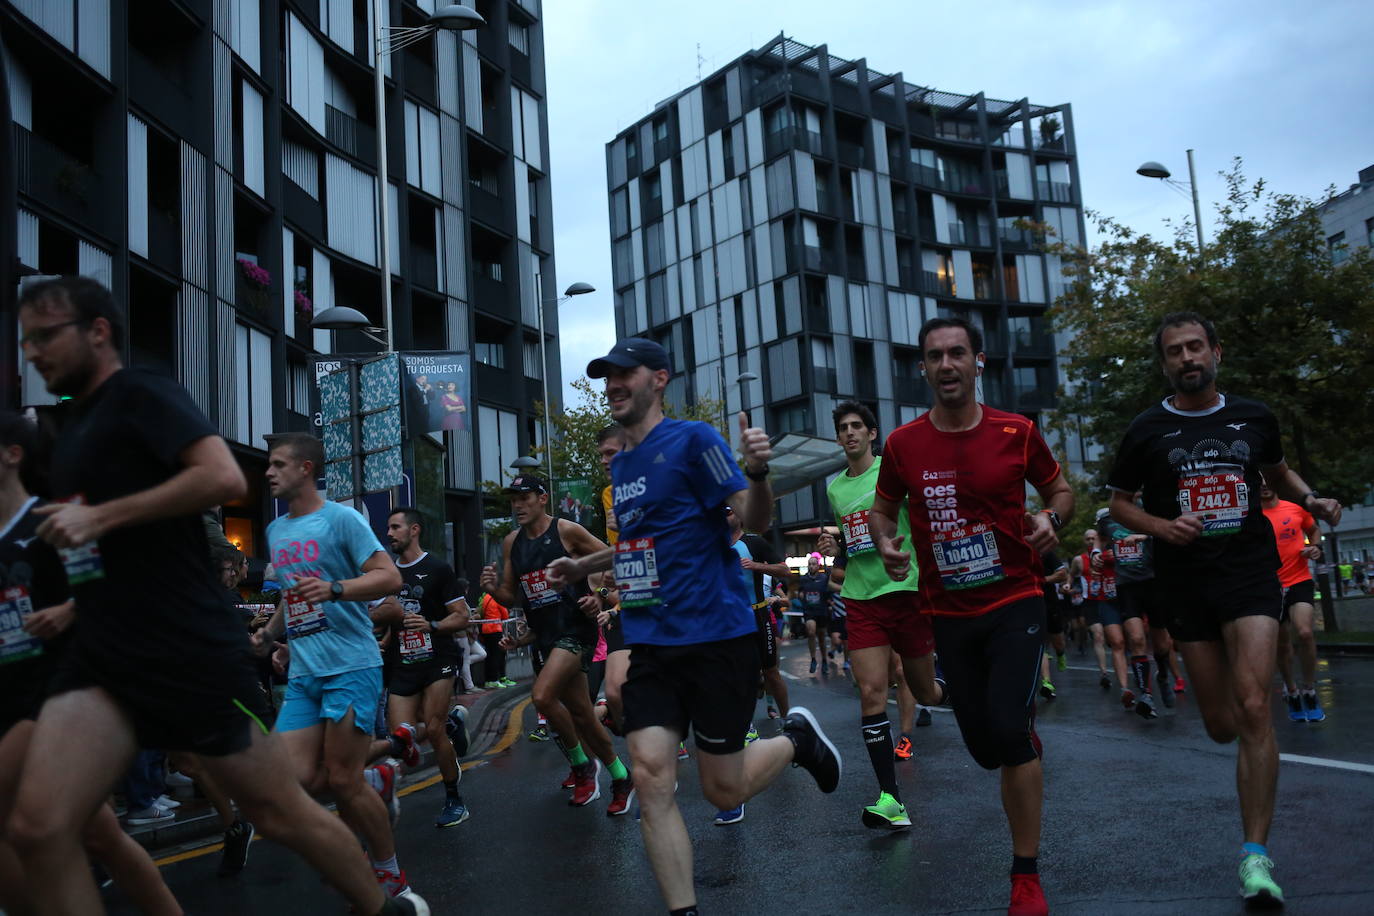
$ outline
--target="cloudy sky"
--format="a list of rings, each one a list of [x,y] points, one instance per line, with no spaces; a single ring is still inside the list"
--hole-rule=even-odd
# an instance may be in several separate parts
[[[1195,148],[1205,223],[1224,187],[1217,175],[1238,154],[1252,177],[1263,176],[1275,190],[1316,196],[1332,183],[1343,191],[1374,158],[1374,125],[1369,98],[1369,36],[1374,33],[1374,5],[1362,0],[1246,0],[1115,2],[1081,0],[984,2],[973,19],[968,4],[888,0],[693,0],[545,0],[544,10],[558,287],[583,279],[599,290],[562,305],[561,342],[565,389],[614,340],[604,144],[651,110],[657,102],[691,85],[703,77],[781,33],[845,59],[865,58],[874,71],[903,74],[907,82],[962,93],[1048,104],[1072,103],[1084,203],[1141,231],[1167,235],[1166,220],[1189,215],[1190,202],[1161,183],[1138,177],[1133,170],[1145,159],[1157,159],[1186,180],[1186,148]]]

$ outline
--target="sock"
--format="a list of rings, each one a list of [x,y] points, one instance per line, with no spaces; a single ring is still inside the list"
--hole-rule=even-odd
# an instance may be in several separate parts
[[[375,871],[384,871],[393,875],[398,875],[400,872],[397,857],[395,855],[385,860],[373,860],[372,864]]]
[[[388,737],[392,757],[403,758],[406,753],[407,746],[400,738],[394,735]]]
[[[1301,694],[1306,696],[1315,698],[1316,694],[1315,687],[1301,687],[1300,690]]]
[[[882,712],[862,717],[862,734],[873,768],[881,789],[900,801],[899,792],[896,781],[894,748],[889,719]]]
[[[567,750],[567,755],[570,763],[575,767],[588,763],[588,757],[579,744],[570,746]]]
[[[458,790],[458,786],[459,780],[456,779],[452,781],[445,781],[443,783],[446,795],[446,800],[461,804],[462,800]]]
[[[694,904],[689,906],[671,910],[669,912],[669,916],[698,916],[699,911],[697,905]]]
[[[1149,668],[1149,657],[1143,654],[1131,656],[1130,663],[1138,687],[1141,693],[1150,693]]]
[[[1154,658],[1158,675],[1163,678],[1169,679],[1169,657],[1167,652],[1155,652]]]
[[[1268,857],[1269,854],[1266,846],[1261,844],[1247,842],[1242,844],[1242,851],[1243,855],[1258,855]]]
[[[628,770],[617,755],[607,768],[613,780],[620,780],[628,777]]]
[[[1028,857],[1014,856],[1011,872],[1012,875],[1023,874],[1038,874],[1038,857]]]

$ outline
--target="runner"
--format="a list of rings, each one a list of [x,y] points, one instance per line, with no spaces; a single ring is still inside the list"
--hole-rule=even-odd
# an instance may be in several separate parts
[[[844,575],[848,557],[844,551],[837,550],[836,555],[832,559],[828,589],[830,621],[828,629],[831,637],[832,655],[837,649],[843,661],[842,669],[847,675],[852,671],[848,653],[847,611],[842,595]]]
[[[1109,549],[1110,541],[1100,529],[1094,529],[1094,545],[1090,551],[1076,558],[1077,568],[1083,572],[1087,585],[1086,597],[1099,624],[1106,644],[1112,656],[1113,668],[1121,692],[1120,697],[1124,709],[1128,711],[1136,706],[1135,693],[1128,687],[1127,676],[1128,667],[1125,649],[1125,638],[1118,598],[1115,560]],[[1104,689],[1110,689],[1110,682],[1101,682]]]
[[[1062,672],[1068,668],[1065,653],[1066,643],[1064,632],[1065,602],[1061,596],[1060,587],[1070,582],[1070,569],[1051,549],[1041,555],[1044,579],[1043,594],[1046,607],[1045,644],[1054,651],[1058,670]],[[1045,654],[1042,659],[1040,695],[1047,700],[1055,700],[1057,693],[1050,672],[1049,655]]]
[[[414,507],[398,507],[388,517],[387,537],[403,580],[399,595],[404,614],[402,626],[395,631],[384,658],[389,672],[387,719],[393,733],[417,722],[421,730],[414,740],[429,740],[445,790],[445,802],[434,823],[437,828],[456,826],[471,816],[457,788],[462,775],[452,743],[445,736],[459,662],[454,634],[465,635],[471,616],[464,594],[466,585],[445,561],[423,550],[420,543],[424,520]]]
[[[1154,580],[1152,538],[1131,531],[1112,518],[1108,510],[1100,510],[1097,517],[1098,530],[1109,546],[1117,575],[1118,608],[1123,624],[1131,668],[1140,697],[1134,709],[1145,719],[1157,718],[1150,686],[1150,658],[1146,648],[1153,646],[1161,701],[1171,709],[1175,704],[1174,680],[1171,676],[1172,640],[1165,625],[1166,617]]]
[[[618,592],[614,592],[617,601],[607,612],[607,617],[603,627],[606,643],[605,681],[604,686],[606,705],[615,732],[623,735],[623,706],[622,693],[630,662],[630,649],[625,645],[618,601]],[[599,431],[597,439],[598,456],[609,480],[611,460],[624,449],[625,444],[624,429],[615,423]],[[602,501],[607,533],[607,543],[613,547],[619,540],[612,498],[612,487],[608,484],[602,491]],[[611,599],[613,590],[608,587],[602,599]]]
[[[1001,769],[1002,800],[1012,834],[1011,916],[1049,913],[1037,871],[1043,789],[1040,741],[1033,728],[1045,618],[1039,555],[1054,545],[1056,531],[1073,509],[1073,494],[1040,434],[1026,418],[980,405],[975,398],[976,379],[983,369],[981,333],[961,317],[929,319],[920,330],[921,368],[934,392],[935,405],[928,413],[889,435],[877,483],[870,530],[890,577],[901,581],[910,576],[913,553],[904,548],[898,515],[906,497],[915,559],[922,570],[919,594],[921,610],[933,616],[934,636],[961,733],[974,760],[985,769]],[[1029,516],[1024,505],[1026,485],[1034,486],[1046,509]]]
[[[807,572],[799,577],[799,589],[804,617],[805,632],[810,653],[810,673],[815,674],[818,666],[817,652],[818,642],[822,663],[826,660],[825,644],[829,623],[829,576],[821,566],[819,557],[813,554],[808,559]],[[823,666],[821,674],[826,674],[827,670]]]
[[[1083,535],[1085,551],[1075,556],[1071,562],[1071,578],[1079,583],[1079,597],[1082,601],[1078,606],[1080,624],[1085,624],[1092,641],[1099,672],[1099,684],[1103,690],[1110,690],[1111,678],[1107,671],[1106,663],[1107,651],[1105,628],[1108,623],[1115,623],[1119,630],[1119,619],[1112,608],[1108,608],[1108,614],[1105,622],[1101,613],[1101,596],[1103,588],[1100,572],[1094,570],[1090,561],[1093,551],[1099,550],[1098,532],[1094,529],[1086,529]]]
[[[1271,719],[1269,694],[1274,672],[1282,600],[1277,573],[1279,559],[1271,526],[1249,503],[1261,485],[1261,471],[1277,493],[1290,496],[1301,508],[1335,526],[1342,515],[1339,502],[1318,497],[1284,461],[1278,423],[1265,404],[1218,392],[1216,379],[1222,352],[1213,324],[1195,312],[1167,314],[1155,335],[1154,348],[1174,394],[1137,416],[1125,434],[1107,482],[1112,490],[1111,514],[1129,529],[1155,537],[1156,580],[1170,597],[1168,628],[1181,647],[1208,735],[1224,745],[1238,739],[1237,787],[1244,833],[1240,877],[1245,900],[1261,905],[1282,903],[1282,892],[1271,876],[1272,863],[1266,845],[1273,812],[1278,769],[1278,753]],[[1143,509],[1134,504],[1136,491],[1142,491]]]
[[[1277,654],[1278,664],[1284,683],[1284,698],[1293,722],[1322,722],[1326,717],[1315,689],[1317,658],[1313,627],[1315,588],[1308,561],[1320,561],[1322,554],[1320,528],[1310,514],[1294,503],[1278,499],[1277,494],[1265,482],[1260,490],[1264,513],[1274,531],[1281,564],[1279,575],[1283,596]],[[1295,640],[1302,676],[1301,690],[1293,681],[1291,655]]]
[[[362,914],[430,912],[418,895],[388,898],[357,852],[357,843],[341,820],[312,801],[295,781],[264,776],[292,772],[284,739],[262,728],[263,705],[246,632],[215,581],[201,511],[245,496],[248,487],[229,449],[183,389],[165,378],[121,367],[123,316],[107,289],[87,278],[65,277],[26,288],[18,306],[24,354],[52,393],[72,398],[50,467],[54,492],[66,505],[45,507],[37,535],[62,550],[77,607],[78,624],[37,722],[5,836],[15,845],[29,881],[45,889],[38,913],[95,914],[104,910],[80,849],[79,830],[103,803],[140,746],[196,752],[211,776],[261,832],[305,856]],[[70,754],[72,735],[81,735],[81,754]]]
[[[606,813],[611,817],[627,814],[634,794],[634,782],[613,749],[611,737],[598,718],[589,697],[586,677],[597,638],[596,614],[602,609],[599,598],[583,584],[563,589],[550,584],[544,571],[554,560],[566,557],[578,558],[600,551],[606,546],[583,527],[567,519],[555,519],[547,513],[548,487],[541,478],[523,474],[504,489],[511,497],[512,512],[518,528],[505,537],[502,547],[502,570],[499,577],[495,565],[483,568],[481,586],[506,606],[519,600],[515,591],[517,580],[523,593],[530,633],[521,642],[537,642],[545,660],[532,689],[533,702],[554,732],[573,769],[574,783],[571,804],[581,807],[600,797],[599,774],[603,763],[611,774],[612,799]],[[521,643],[507,636],[502,645],[508,650]]]
[[[832,514],[840,526],[847,558],[841,595],[848,611],[849,657],[860,694],[861,731],[880,791],[877,801],[862,812],[863,825],[876,829],[901,829],[911,826],[896,780],[896,754],[887,707],[889,686],[895,681],[890,670],[893,651],[901,657],[904,677],[915,699],[930,706],[946,702],[944,684],[935,679],[931,620],[919,612],[916,599],[919,578],[914,566],[896,582],[887,575],[871,534],[870,519],[883,459],[875,455],[879,429],[876,418],[867,406],[855,401],[845,401],[834,407],[832,418],[837,440],[848,466],[828,484],[827,493]],[[826,554],[838,554],[839,545],[835,537],[823,531],[817,543]],[[903,503],[897,524],[904,537],[909,530],[909,511]],[[908,734],[904,751],[911,751]]]
[[[841,760],[808,709],[792,707],[781,736],[744,744],[756,699],[759,671],[755,621],[730,537],[724,506],[731,506],[749,530],[765,530],[770,524],[772,497],[767,465],[771,452],[765,431],[750,428],[740,413],[741,442],[749,483],[731,460],[725,440],[708,424],[665,419],[661,400],[669,379],[667,354],[658,343],[629,337],[587,367],[590,378],[604,378],[612,415],[626,430],[626,450],[613,460],[614,510],[621,534],[618,546],[581,559],[562,558],[548,569],[552,584],[576,581],[614,565],[621,594],[626,643],[632,646],[630,673],[624,688],[625,727],[635,765],[645,846],[661,892],[672,914],[697,914],[690,841],[675,799],[677,746],[691,727],[698,750],[697,761],[704,795],[719,810],[733,810],[770,784],[790,762],[806,768],[826,793],[838,787]]]

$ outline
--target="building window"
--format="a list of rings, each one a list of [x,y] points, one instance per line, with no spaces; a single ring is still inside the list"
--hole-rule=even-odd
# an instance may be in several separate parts
[[[478,429],[481,479],[501,483],[507,479],[509,463],[519,456],[518,417],[516,413],[478,405]]]
[[[271,339],[268,335],[242,324],[236,324],[234,352],[235,360],[236,423],[235,439],[241,443],[258,448],[265,448],[263,436],[273,431],[272,404]]]
[[[503,344],[498,342],[479,342],[474,343],[474,357],[477,362],[500,369],[505,367],[505,349]]]
[[[516,51],[529,56],[529,31],[527,26],[512,19],[509,23],[509,43]]]
[[[1339,265],[1345,262],[1349,256],[1349,249],[1346,244],[1345,236],[1345,232],[1340,232],[1328,238],[1328,247],[1331,260],[1334,265]]]
[[[643,180],[644,184],[644,195],[646,200],[657,201],[661,199],[661,183],[660,176],[656,173],[645,176]]]
[[[542,379],[544,375],[541,358],[540,347],[538,341],[524,341],[523,346],[524,373],[528,378]]]

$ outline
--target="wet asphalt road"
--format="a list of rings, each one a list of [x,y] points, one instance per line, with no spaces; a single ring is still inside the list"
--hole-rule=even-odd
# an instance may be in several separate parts
[[[846,759],[839,791],[824,797],[804,770],[787,770],[773,787],[748,804],[746,821],[728,828],[711,825],[712,807],[700,797],[693,761],[680,766],[680,800],[694,842],[700,905],[710,913],[1005,913],[1010,848],[994,776],[974,766],[963,748],[951,714],[936,710],[933,725],[914,734],[917,759],[899,765],[899,780],[915,828],[898,834],[877,834],[862,827],[858,812],[878,794],[859,732],[856,691],[842,676],[809,676],[804,645],[784,647],[784,667],[796,703],[815,711]],[[1235,749],[1210,743],[1188,696],[1154,722],[1123,711],[1114,694],[1099,689],[1090,657],[1070,652],[1070,670],[1056,674],[1060,699],[1040,705],[1039,730],[1046,748],[1046,797],[1041,872],[1052,912],[1079,914],[1202,914],[1243,912],[1235,876],[1241,834],[1234,790]],[[457,828],[437,830],[430,825],[443,797],[438,785],[408,794],[398,832],[401,862],[436,914],[658,913],[662,911],[633,817],[605,818],[608,791],[588,808],[572,809],[559,785],[567,767],[553,744],[526,742],[534,710],[521,702],[518,739],[465,773],[463,788],[474,817]],[[1283,754],[1364,766],[1353,770],[1286,759],[1281,768],[1278,806],[1270,846],[1292,914],[1374,914],[1374,659],[1323,660],[1320,678],[1329,719],[1320,725],[1290,724],[1275,691],[1274,715]],[[292,852],[260,840],[243,875],[227,880],[214,877],[217,854],[195,856],[165,867],[166,879],[191,914],[341,913],[347,908]],[[113,897],[112,912],[131,913]]]

